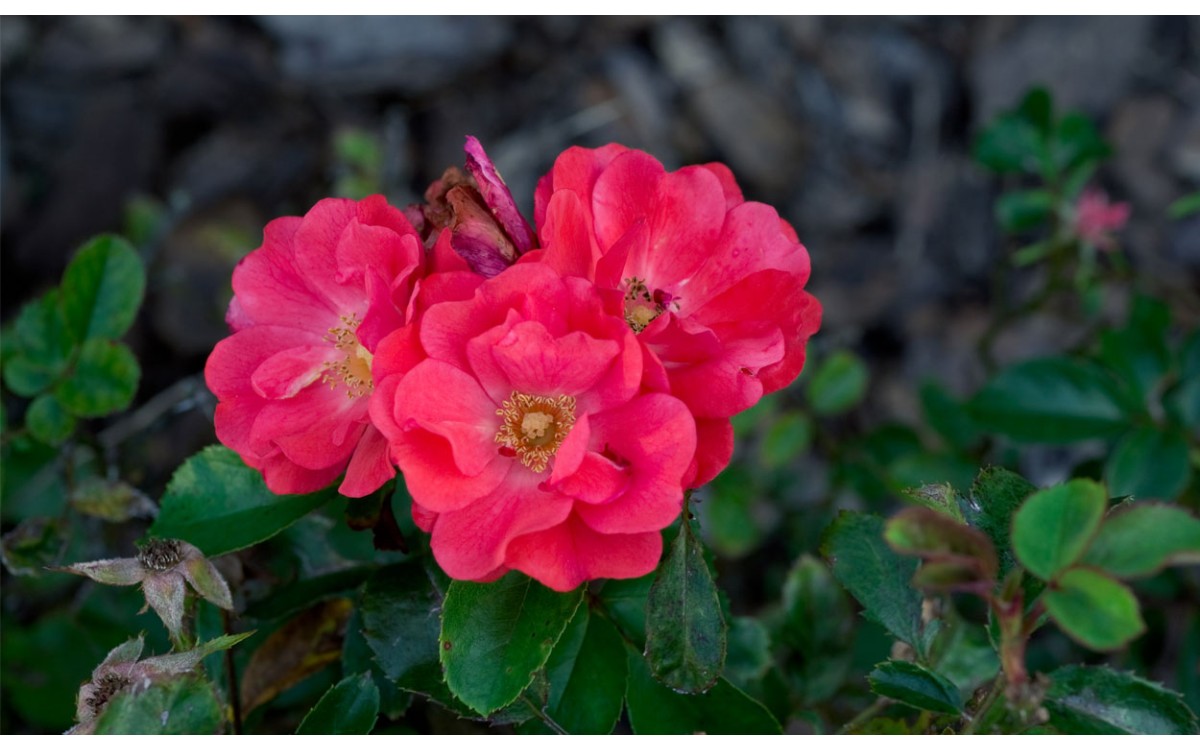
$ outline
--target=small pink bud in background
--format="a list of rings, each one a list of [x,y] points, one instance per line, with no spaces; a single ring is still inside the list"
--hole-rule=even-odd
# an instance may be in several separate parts
[[[1111,203],[1106,193],[1102,190],[1095,188],[1088,188],[1079,198],[1075,206],[1073,229],[1077,236],[1084,242],[1102,250],[1110,251],[1116,248],[1116,241],[1112,233],[1123,228],[1127,222],[1130,214],[1130,207],[1128,203]]]

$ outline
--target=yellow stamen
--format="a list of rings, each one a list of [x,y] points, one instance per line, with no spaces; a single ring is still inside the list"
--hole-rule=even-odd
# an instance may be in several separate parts
[[[373,388],[373,381],[371,371],[373,356],[358,340],[356,331],[361,322],[356,315],[345,315],[340,318],[346,327],[337,327],[329,329],[327,338],[336,349],[347,354],[341,362],[325,362],[326,371],[321,379],[332,388],[344,385],[348,397],[352,399],[369,394]]]
[[[538,473],[543,472],[575,422],[575,399],[570,396],[559,396],[554,398],[524,394],[514,391],[496,412],[505,419],[495,436],[495,442],[515,452],[525,466]]]

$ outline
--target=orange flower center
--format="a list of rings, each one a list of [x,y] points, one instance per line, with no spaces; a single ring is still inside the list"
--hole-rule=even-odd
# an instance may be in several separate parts
[[[575,422],[575,398],[570,396],[559,396],[554,398],[524,394],[514,391],[496,412],[504,421],[495,436],[495,442],[513,451],[520,459],[523,465],[539,473],[546,469],[550,458],[554,455]]]
[[[644,281],[637,277],[629,277],[622,282],[625,289],[624,304],[624,316],[627,323],[636,334],[643,330],[661,314],[669,309],[679,310],[678,298],[661,290],[651,291]]]
[[[373,388],[371,369],[373,356],[358,340],[356,331],[361,322],[356,315],[345,315],[340,318],[346,327],[337,327],[329,329],[327,338],[339,352],[345,353],[345,358],[340,361],[325,362],[326,371],[322,380],[333,388],[343,386],[351,399],[369,394]]]

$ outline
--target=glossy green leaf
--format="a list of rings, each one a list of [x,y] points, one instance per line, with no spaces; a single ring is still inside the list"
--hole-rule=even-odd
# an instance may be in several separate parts
[[[686,519],[660,566],[649,594],[647,608],[646,659],[657,678],[674,690],[689,693],[703,692],[712,686],[721,673],[727,650],[726,629],[718,598],[717,588],[703,554],[703,548]]]
[[[958,688],[949,680],[938,673],[911,662],[890,660],[877,665],[867,678],[873,692],[878,695],[896,700],[919,709],[956,715],[962,712],[963,704]]]
[[[62,520],[48,517],[32,517],[23,520],[0,539],[0,558],[9,572],[15,575],[41,575],[47,567],[57,564],[67,541],[66,535],[67,531],[66,525]]]
[[[969,411],[980,425],[1017,441],[1035,443],[1068,443],[1080,440],[1113,436],[1128,429],[1127,405],[1117,385],[1105,371],[1089,363],[1061,358],[1050,358],[1024,362],[1002,371],[985,386],[968,404]]]
[[[363,623],[363,634],[385,675],[403,689],[426,696],[459,712],[469,713],[469,709],[451,694],[445,683],[440,662],[439,644],[441,599],[424,569],[417,562],[406,562],[380,569],[367,582],[363,591],[360,609]]]
[[[67,368],[73,348],[71,338],[60,308],[58,290],[54,290],[29,303],[21,309],[12,331],[12,352],[5,357],[3,372],[4,383],[17,395],[31,397],[50,387]]]
[[[971,487],[969,499],[960,503],[964,519],[969,525],[982,531],[991,539],[998,553],[1001,575],[1005,575],[1015,562],[1011,549],[1012,516],[1025,500],[1036,491],[1036,487],[1018,474],[1000,467],[988,467],[981,471]]]
[[[767,709],[723,678],[718,680],[708,692],[701,694],[684,694],[675,692],[654,679],[644,658],[632,649],[627,649],[629,676],[627,699],[630,723],[636,734],[778,734],[782,731],[778,722]]]
[[[50,445],[59,445],[73,434],[76,422],[75,417],[64,409],[61,403],[52,394],[44,394],[37,397],[30,406],[26,414],[26,426],[34,437]]]
[[[1060,571],[1072,565],[1080,559],[1100,527],[1107,505],[1107,495],[1102,485],[1090,480],[1077,479],[1036,493],[1029,497],[1014,516],[1012,542],[1017,558],[1024,567],[1043,580],[1050,580]]]
[[[832,353],[818,364],[806,387],[806,392],[810,407],[819,415],[833,415],[843,413],[855,407],[865,395],[869,378],[869,373],[865,364],[860,357],[849,351],[841,350]]]
[[[630,638],[640,647],[644,645],[646,638],[646,613],[648,596],[655,578],[655,572],[639,578],[611,580],[604,581],[597,597],[620,631]]]
[[[623,640],[610,621],[589,611],[588,607],[580,606],[545,665],[549,688],[545,711],[569,734],[610,734],[620,717],[625,699],[628,668]]]
[[[130,405],[136,392],[142,372],[132,351],[123,344],[99,339],[93,339],[85,342],[80,349],[78,358],[69,375],[57,385],[53,393],[67,410],[79,417],[100,417],[125,409]]]
[[[813,427],[811,419],[803,412],[790,412],[779,416],[768,430],[760,447],[760,458],[763,464],[769,468],[780,468],[789,465],[809,449],[813,435]]]
[[[1051,133],[1054,125],[1053,101],[1050,93],[1046,88],[1039,86],[1029,90],[1017,108],[1017,112],[1041,134],[1048,137]]]
[[[965,522],[959,499],[952,485],[946,484],[928,484],[910,488],[900,492],[903,498],[917,505],[937,512],[959,522]]]
[[[872,515],[842,512],[824,533],[821,551],[830,562],[835,578],[864,606],[864,615],[886,628],[898,639],[912,646],[920,653],[925,652],[921,615],[922,595],[908,584],[919,566],[917,560],[900,556],[889,547],[883,537],[885,525],[883,519]]]
[[[329,689],[315,706],[310,710],[296,730],[296,734],[349,735],[368,735],[376,723],[380,707],[380,694],[369,672],[347,677]]]
[[[1156,299],[1139,295],[1133,301],[1127,325],[1123,329],[1102,331],[1100,353],[1105,364],[1119,374],[1134,389],[1136,398],[1141,401],[1154,392],[1157,384],[1166,374],[1172,362],[1167,339],[1170,322],[1170,311],[1166,304]]]
[[[1141,427],[1131,432],[1120,441],[1105,465],[1105,479],[1112,496],[1132,496],[1138,499],[1174,499],[1186,489],[1191,475],[1188,442],[1182,434],[1174,431],[1162,431],[1154,427]]]
[[[244,612],[245,616],[263,620],[280,619],[296,613],[318,602],[345,595],[362,585],[374,571],[374,567],[363,566],[343,569],[275,587],[264,597],[249,604]]]
[[[69,329],[79,342],[91,339],[115,339],[121,337],[132,324],[143,297],[145,286],[145,273],[143,264],[136,252],[124,239],[110,235],[95,237],[81,248],[65,270],[62,282],[62,307]]]
[[[1055,196],[1048,190],[1035,189],[1014,191],[1001,195],[996,204],[996,218],[1004,230],[1010,232],[1020,232],[1032,229],[1046,223],[1050,218],[1055,208]]]
[[[1194,735],[1200,732],[1200,723],[1179,695],[1157,684],[1128,673],[1118,672],[1104,666],[1080,666],[1064,666],[1050,673],[1051,684],[1044,703],[1049,712],[1051,725],[1063,732],[1075,734],[1175,734]]]
[[[1042,595],[1046,609],[1051,618],[1073,639],[1094,650],[1107,651],[1122,647],[1145,630],[1136,598],[1131,590],[1119,582],[1097,571],[1087,568],[1073,568],[1062,574]]]
[[[728,645],[724,676],[736,685],[742,686],[759,679],[763,678],[772,665],[771,638],[766,626],[758,619],[751,617],[734,617],[731,621],[728,636]]]
[[[989,640],[986,628],[966,621],[957,620],[941,631],[933,649],[937,655],[936,665],[937,673],[954,683],[961,695],[968,695],[997,675],[1000,666],[997,652]]]
[[[542,668],[582,599],[583,587],[567,593],[556,592],[514,571],[494,583],[481,584],[456,580],[451,584],[442,608],[441,655],[447,685],[465,704],[482,715],[487,715],[513,702],[532,682],[536,671]]]
[[[1168,565],[1200,562],[1200,520],[1180,507],[1154,503],[1127,503],[1117,509],[1106,519],[1084,557],[1084,563],[1100,568],[1117,577],[1134,578],[1152,575]]]
[[[238,455],[225,447],[210,446],[190,458],[176,470],[161,500],[160,514],[149,531],[152,535],[165,538],[178,538],[190,542],[211,557],[247,547],[272,537],[331,498],[328,491],[304,495],[276,495],[268,490],[259,472],[246,466]]]
[[[167,735],[190,734],[214,735],[222,725],[224,713],[213,686],[208,680],[197,676],[183,676],[166,682],[155,684],[144,690],[135,692],[123,692],[113,697],[97,721],[96,734],[162,734]]]

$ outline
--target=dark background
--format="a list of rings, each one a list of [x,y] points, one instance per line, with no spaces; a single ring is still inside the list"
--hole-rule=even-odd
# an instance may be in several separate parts
[[[201,375],[211,345],[228,333],[223,321],[233,264],[260,243],[263,224],[278,216],[303,214],[319,199],[363,184],[380,186],[397,206],[413,202],[448,165],[461,164],[464,135],[479,136],[528,216],[535,183],[564,147],[617,142],[649,151],[670,168],[717,159],[731,166],[748,199],[771,203],[794,225],[813,258],[810,289],[824,305],[824,323],[810,350],[815,358],[845,347],[864,357],[872,374],[866,405],[832,427],[853,435],[884,421],[920,422],[916,384],[932,376],[963,397],[984,382],[975,344],[997,311],[992,273],[1018,245],[997,229],[992,202],[1006,185],[971,161],[970,144],[983,125],[1038,83],[1049,87],[1060,110],[1078,109],[1095,119],[1116,153],[1095,178],[1114,199],[1132,204],[1132,220],[1120,237],[1138,288],[1168,301],[1178,324],[1193,329],[1200,321],[1200,217],[1169,221],[1166,206],[1200,187],[1200,18],[873,19],[461,18],[5,18],[0,21],[0,305],[6,325],[24,303],[55,283],[75,249],[94,233],[144,230],[138,244],[150,270],[146,302],[128,339],[144,370],[133,418],[98,423],[102,443],[120,445],[120,476],[155,497],[175,466],[213,438],[211,408]],[[995,349],[1002,363],[1062,351],[1088,338],[1088,326],[1052,307],[1002,334]],[[759,564],[790,564],[777,545],[723,570],[722,583],[742,612],[778,594],[762,583]],[[1021,455],[1021,470],[1039,485],[1061,480],[1078,457],[1071,448],[1028,449]],[[1130,290],[1109,287],[1102,318],[1121,321]],[[796,483],[820,487],[821,459],[810,455],[796,471]],[[353,143],[377,146],[379,157],[354,167]],[[1034,272],[1016,275],[1015,285],[1034,281]]]

